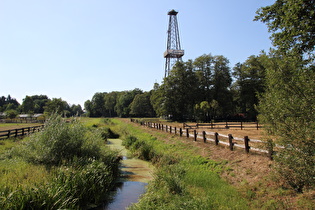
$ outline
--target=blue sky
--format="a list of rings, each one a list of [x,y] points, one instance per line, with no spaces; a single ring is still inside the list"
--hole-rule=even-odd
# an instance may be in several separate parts
[[[147,0],[50,0],[0,0],[0,96],[5,96],[9,94],[21,103],[25,96],[44,94],[51,98],[61,98],[71,104],[79,104],[83,106],[85,101],[92,98],[95,92],[105,92],[129,90],[139,88],[145,91],[151,90],[155,82],[161,83],[163,79],[165,60],[162,55],[166,49],[166,45],[168,21],[168,11],[174,9],[179,12],[177,16],[182,48],[186,51],[183,60],[194,59],[204,54],[223,55],[229,59],[231,69],[237,62],[243,62],[251,55],[258,55],[261,50],[268,51],[271,45],[267,28],[263,23],[253,21],[257,8],[273,4],[274,0],[164,0],[151,1]]]

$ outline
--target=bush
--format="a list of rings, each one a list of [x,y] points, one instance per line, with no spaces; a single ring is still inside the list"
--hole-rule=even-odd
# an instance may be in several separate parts
[[[130,135],[126,137],[122,144],[124,146],[131,151],[132,154],[136,157],[143,160],[152,160],[156,155],[156,153],[154,151],[152,146],[145,141],[144,140],[140,140],[133,136]]]
[[[59,165],[65,162],[70,162],[74,157],[83,158],[92,158],[99,159],[101,155],[101,150],[99,145],[101,145],[103,140],[100,133],[96,132],[90,132],[80,123],[76,119],[68,123],[63,120],[59,115],[52,115],[49,120],[46,121],[44,130],[38,133],[31,135],[22,147],[18,149],[18,153],[30,162],[48,165]]]

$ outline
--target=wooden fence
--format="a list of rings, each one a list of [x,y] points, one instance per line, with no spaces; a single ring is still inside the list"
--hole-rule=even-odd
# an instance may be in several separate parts
[[[149,122],[145,122],[135,119],[131,119],[131,122],[138,123],[143,126],[155,129],[164,131],[170,133],[176,134],[182,137],[191,138],[195,141],[200,140],[204,142],[204,143],[208,142],[212,142],[216,145],[220,145],[219,144],[227,146],[232,152],[236,147],[244,149],[247,154],[251,151],[259,152],[262,153],[266,153],[271,160],[274,152],[272,143],[255,139],[251,139],[247,136],[244,136],[244,138],[233,137],[233,135],[231,134],[226,135],[215,132],[211,132],[201,131],[197,132],[197,130],[190,130],[193,128],[191,127],[178,128],[167,125],[164,125],[159,123]],[[261,144],[265,146],[261,146],[268,149],[254,148],[249,145],[250,141],[256,144],[256,145]]]
[[[44,126],[45,125],[38,125],[40,126],[35,126],[31,127],[21,128],[8,130],[0,131],[0,139],[4,139],[12,137],[18,137],[28,135],[32,133],[40,131]]]
[[[20,118],[22,119],[16,118],[14,119],[0,119],[0,123],[43,123],[46,121],[44,120],[39,120],[34,118],[30,119]]]
[[[242,130],[246,128],[247,129],[257,129],[257,130],[262,127],[260,125],[259,127],[258,121],[256,122],[244,122],[242,121],[238,122],[234,122],[224,121],[226,122],[221,122],[201,123],[197,123],[191,124],[193,123],[187,124],[188,123],[183,123],[183,128],[197,129],[200,128],[219,129],[226,129],[235,128],[239,128]]]

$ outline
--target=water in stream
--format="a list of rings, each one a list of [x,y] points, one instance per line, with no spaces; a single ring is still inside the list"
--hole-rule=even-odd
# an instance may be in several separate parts
[[[149,162],[134,158],[127,158],[127,151],[123,145],[122,147],[122,140],[118,139],[110,139],[108,142],[109,146],[120,151],[120,153],[123,157],[122,164],[122,174],[124,178],[118,183],[115,195],[112,202],[106,205],[103,209],[108,210],[124,210],[130,205],[137,202],[139,197],[145,192],[145,189],[148,182],[153,179],[152,174],[153,170],[153,166]]]

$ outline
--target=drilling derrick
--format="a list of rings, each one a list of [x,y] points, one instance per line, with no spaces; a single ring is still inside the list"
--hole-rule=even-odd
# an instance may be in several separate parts
[[[166,58],[165,67],[165,77],[167,77],[173,65],[178,61],[182,61],[182,57],[184,54],[184,50],[181,49],[180,42],[178,26],[177,19],[177,14],[179,13],[174,10],[172,10],[168,12],[169,18],[169,22],[167,34],[168,34],[167,43],[167,49],[164,53],[164,58]]]

